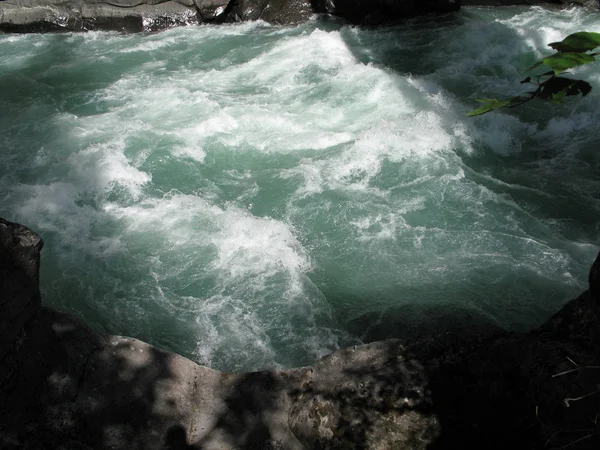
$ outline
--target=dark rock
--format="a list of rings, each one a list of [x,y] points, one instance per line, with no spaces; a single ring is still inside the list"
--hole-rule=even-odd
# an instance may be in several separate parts
[[[295,387],[305,370],[287,373],[267,372],[240,375],[228,374],[200,366],[183,357],[163,351],[132,338],[99,335],[75,318],[44,307],[26,327],[21,344],[11,355],[13,370],[11,379],[0,384],[0,448],[5,448],[12,442],[27,448],[112,449],[135,449],[242,448],[253,445],[263,448],[271,442],[279,442],[285,450],[303,448],[287,426],[287,414],[290,403],[289,391]]]
[[[585,348],[594,355],[596,359],[600,359],[600,253],[592,265],[589,274],[589,290],[570,302],[541,326],[539,330],[546,333],[551,333],[554,337],[572,342],[576,342],[581,347]]]
[[[329,14],[340,17],[352,23],[370,25],[389,23],[419,13],[457,11],[460,7],[459,0],[433,0],[427,1],[413,0],[259,0],[233,0],[227,12],[228,21],[263,20],[273,23],[286,24],[298,23],[306,20],[316,13],[323,14]]]
[[[592,266],[590,270],[589,277],[589,289],[596,301],[600,302],[600,252]]]
[[[456,11],[460,9],[460,0],[348,0],[316,0],[316,8],[319,12],[323,12],[341,17],[352,23],[374,25],[394,22],[400,19],[418,14]]]
[[[40,252],[43,246],[43,240],[30,230],[23,226],[0,218],[0,361],[2,360],[27,321],[31,319],[41,306],[39,287],[39,272]]]
[[[309,0],[232,0],[227,12],[227,21],[234,21],[263,20],[271,23],[282,24],[296,24],[307,20],[315,13]]]
[[[411,15],[415,12],[415,0],[377,0],[368,2],[363,0],[333,0],[333,9],[330,13],[343,18],[353,23],[362,23],[373,24],[389,22]]]
[[[546,7],[560,7],[585,6],[585,3],[569,0],[494,0],[461,0],[462,6],[482,6],[487,7],[510,6],[531,6],[538,5]]]

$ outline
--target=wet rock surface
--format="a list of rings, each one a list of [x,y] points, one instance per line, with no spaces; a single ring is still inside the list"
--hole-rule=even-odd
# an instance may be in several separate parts
[[[227,7],[228,0],[2,0],[0,4],[0,30],[12,32],[82,31],[91,30],[112,30],[130,32],[149,31],[180,25],[195,24],[211,21]]]
[[[317,361],[314,366],[288,370],[235,374],[216,371],[132,338],[102,335],[93,331],[77,318],[39,305],[38,272],[41,239],[23,226],[0,220],[0,253],[3,308],[21,304],[24,297],[32,301],[12,339],[1,341],[4,354],[0,367],[0,448],[7,449],[249,449],[347,449],[562,448],[585,449],[600,448],[600,314],[596,292],[598,258],[589,273],[592,289],[569,303],[542,326],[529,333],[511,333],[485,326],[454,330],[411,340],[392,339],[339,350]],[[5,319],[0,330],[13,329]]]
[[[454,11],[460,8],[459,0],[259,0],[0,0],[0,30],[14,32],[80,31],[93,30],[114,30],[128,32],[153,31],[173,26],[206,23],[235,22],[253,20],[263,20],[274,24],[291,25],[308,20],[315,14],[332,14],[353,23],[371,25],[388,23],[417,14]]]

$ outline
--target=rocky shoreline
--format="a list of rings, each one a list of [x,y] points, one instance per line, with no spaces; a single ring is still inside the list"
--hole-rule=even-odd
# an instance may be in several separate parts
[[[58,32],[98,30],[111,30],[127,32],[155,31],[175,26],[208,23],[227,23],[254,20],[261,20],[278,25],[292,25],[306,21],[316,14],[326,14],[338,17],[354,24],[375,25],[390,23],[415,15],[433,13],[445,13],[459,10],[462,4],[471,6],[554,5],[569,5],[581,3],[558,0],[551,1],[513,0],[0,0],[0,31],[11,32]]]
[[[0,412],[0,448],[7,449],[246,449],[413,449],[600,448],[600,255],[590,270],[590,289],[568,304],[542,326],[528,333],[510,333],[490,327],[477,327],[434,335],[414,341],[389,340],[338,350],[308,367],[288,370],[235,374],[216,371],[132,338],[99,334],[72,316],[41,306],[38,278],[42,238],[21,225],[0,219]]]

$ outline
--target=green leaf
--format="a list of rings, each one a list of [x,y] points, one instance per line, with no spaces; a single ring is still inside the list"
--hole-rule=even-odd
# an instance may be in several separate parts
[[[512,99],[502,101],[495,99],[477,99],[477,101],[484,104],[475,110],[472,111],[467,114],[468,117],[471,117],[484,114],[491,111],[505,106],[511,103]]]
[[[539,61],[537,62],[532,66],[530,67],[525,71],[530,71],[538,67],[543,64],[543,61]]]
[[[575,80],[559,76],[563,72],[595,61],[595,56],[599,56],[600,52],[594,53],[595,49],[600,46],[600,33],[580,32],[569,36],[562,41],[548,44],[558,52],[554,54],[544,58],[535,63],[528,71],[545,64],[551,70],[539,75],[533,75],[522,80],[521,84],[529,83],[537,86],[536,90],[506,100],[490,99],[478,99],[477,101],[482,103],[480,107],[468,113],[469,117],[478,116],[503,107],[510,108],[516,107],[536,98],[553,103],[560,103],[565,97],[579,95],[586,96],[593,89],[590,84],[582,80]]]
[[[567,94],[566,90],[562,90],[554,94],[549,98],[549,102],[553,104],[559,104],[563,101],[562,100]]]
[[[595,61],[595,58],[591,55],[580,53],[560,52],[542,59],[527,70],[531,70],[542,64],[546,65],[553,69],[554,73],[557,75],[563,71]]]
[[[540,89],[536,96],[541,99],[549,101],[552,103],[560,103],[565,96],[572,96],[580,94],[585,97],[592,89],[591,85],[585,81],[581,80],[575,80],[562,77],[554,77],[539,85]]]
[[[553,49],[560,52],[575,52],[580,53],[593,50],[600,45],[600,33],[588,32],[578,32],[567,36],[563,41],[547,44]]]

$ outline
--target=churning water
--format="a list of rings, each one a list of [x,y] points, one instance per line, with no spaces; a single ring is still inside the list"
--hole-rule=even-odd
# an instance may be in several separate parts
[[[600,238],[600,108],[600,68],[595,64],[576,73],[593,84],[592,94],[557,107],[537,103],[469,120],[464,114],[476,106],[475,98],[517,94],[525,68],[550,50],[546,45],[578,30],[600,31],[600,15],[578,10],[550,11],[537,8],[466,9],[455,15],[419,18],[391,28],[361,29],[319,19],[297,27],[276,27],[261,23],[180,28],[154,34],[88,33],[84,34],[0,35],[0,216],[26,224],[45,238],[41,279],[45,304],[80,314],[91,326],[111,333],[135,336],[213,367],[233,371],[302,365],[340,346],[391,336],[407,336],[483,320],[515,331],[533,328],[582,290]]]

